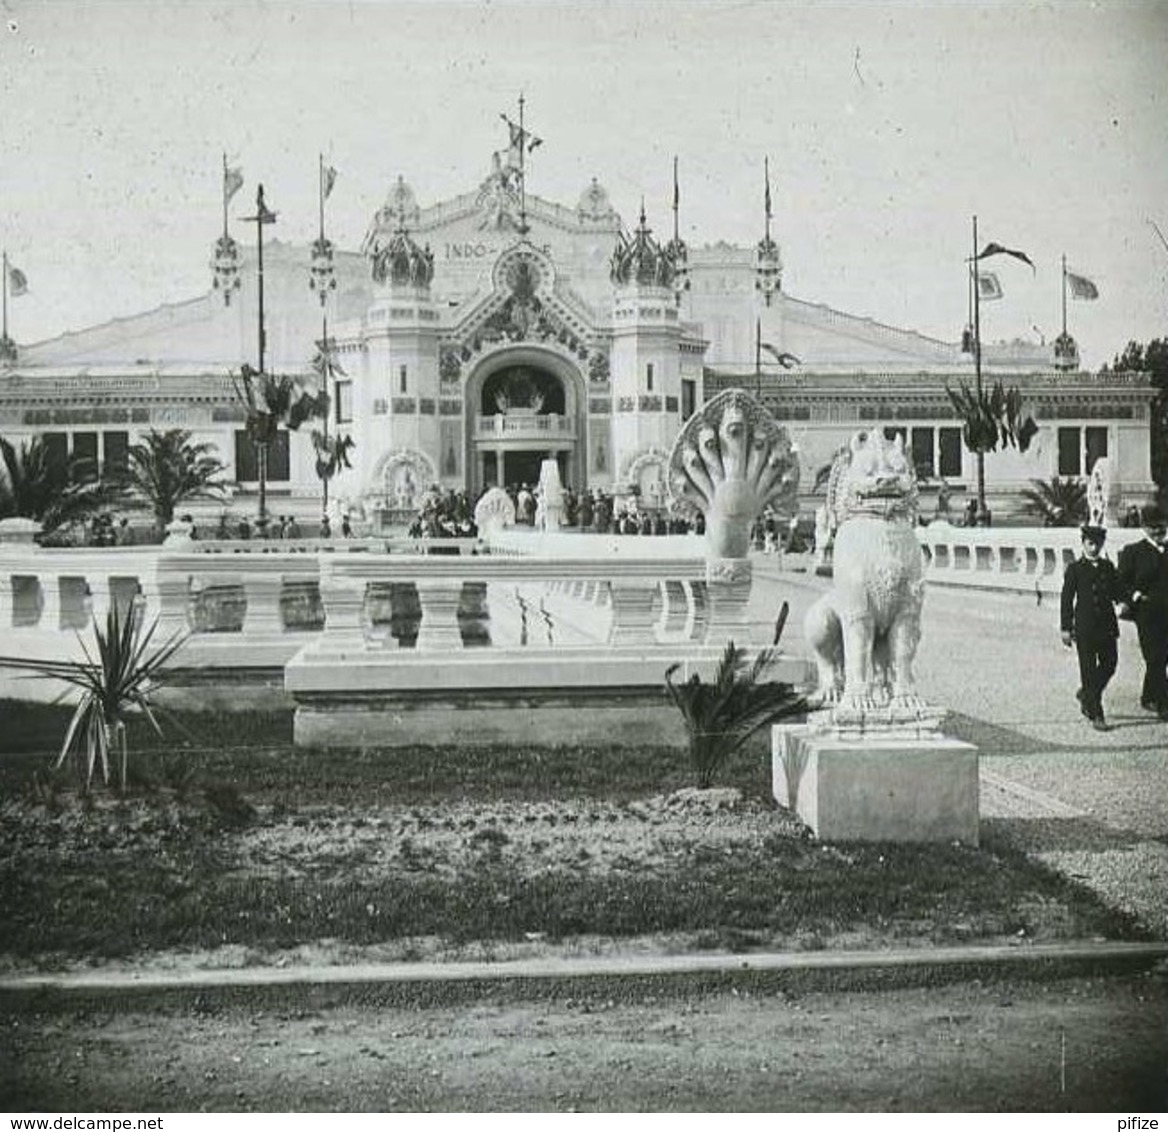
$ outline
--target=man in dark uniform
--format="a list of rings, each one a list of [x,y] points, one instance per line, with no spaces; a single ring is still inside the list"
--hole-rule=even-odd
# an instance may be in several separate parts
[[[1135,620],[1145,671],[1141,695],[1141,706],[1157,713],[1160,719],[1168,721],[1168,546],[1165,542],[1165,514],[1153,504],[1140,510],[1144,538],[1123,548],[1117,561],[1122,603],[1121,612]]]
[[[1061,638],[1065,646],[1076,645],[1080,670],[1080,686],[1077,695],[1082,713],[1096,730],[1107,730],[1102,705],[1102,693],[1116,670],[1118,627],[1115,606],[1120,594],[1117,571],[1111,562],[1100,556],[1107,532],[1101,527],[1087,525],[1082,528],[1082,555],[1066,568],[1061,596],[1060,623]]]

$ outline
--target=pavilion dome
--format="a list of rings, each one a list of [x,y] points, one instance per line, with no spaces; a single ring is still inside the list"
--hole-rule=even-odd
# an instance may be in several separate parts
[[[375,225],[379,227],[395,228],[416,225],[420,218],[420,209],[413,189],[399,173],[397,180],[391,187],[384,204],[375,217]]]
[[[582,193],[577,206],[577,212],[581,219],[595,221],[611,220],[616,218],[616,213],[612,206],[607,190],[593,177]]]
[[[620,235],[610,263],[610,274],[613,283],[621,286],[635,284],[645,286],[672,287],[677,273],[677,264],[671,249],[665,249],[654,239],[646,221],[643,205],[639,225],[631,238]]]

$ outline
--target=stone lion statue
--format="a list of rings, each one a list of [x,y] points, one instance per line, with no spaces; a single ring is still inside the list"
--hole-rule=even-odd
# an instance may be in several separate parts
[[[880,431],[861,431],[837,456],[828,487],[827,513],[834,531],[833,588],[810,608],[804,622],[805,637],[816,653],[821,701],[846,712],[864,712],[878,707],[918,711],[925,706],[915,690],[913,662],[919,641],[923,592],[923,557],[916,535],[918,495],[914,468],[900,436],[889,442]]]

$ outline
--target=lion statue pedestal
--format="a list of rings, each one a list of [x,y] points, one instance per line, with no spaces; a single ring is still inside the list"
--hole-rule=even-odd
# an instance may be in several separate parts
[[[924,595],[923,558],[917,537],[917,487],[914,469],[901,437],[889,442],[880,431],[858,433],[837,458],[829,480],[826,514],[834,536],[832,589],[810,608],[804,621],[804,636],[814,651],[819,675],[817,698],[822,707],[803,725],[773,727],[773,784],[776,801],[798,813],[820,838],[835,840],[944,841],[978,842],[978,756],[976,746],[945,737],[939,729],[945,711],[926,704],[917,692],[913,670]]]

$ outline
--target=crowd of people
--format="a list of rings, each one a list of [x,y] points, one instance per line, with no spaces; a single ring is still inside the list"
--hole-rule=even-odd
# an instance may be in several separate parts
[[[602,489],[579,491],[569,487],[563,490],[562,510],[564,528],[605,534],[658,535],[705,531],[700,516],[692,522],[676,510],[642,506],[635,494],[622,501]],[[537,491],[526,484],[508,486],[507,491],[516,507],[516,525],[535,525],[538,511]]]
[[[1168,722],[1168,539],[1165,512],[1151,503],[1138,512],[1144,537],[1121,548],[1115,565],[1102,555],[1107,530],[1089,523],[1081,528],[1082,554],[1065,570],[1060,607],[1060,632],[1063,645],[1077,649],[1081,682],[1076,694],[1081,713],[1096,730],[1107,730],[1102,696],[1118,665],[1119,619],[1134,621],[1144,666],[1140,706]]]
[[[701,518],[692,523],[678,513],[638,506],[635,497],[626,502],[619,502],[602,489],[579,492],[567,487],[563,492],[560,514],[563,529],[613,534],[664,535],[704,530]],[[417,514],[409,526],[408,533],[413,537],[439,538],[446,537],[473,538],[477,536],[472,504],[464,491],[440,491],[435,488],[427,493]],[[521,482],[505,488],[514,508],[516,526],[537,526],[539,512],[539,490]]]

